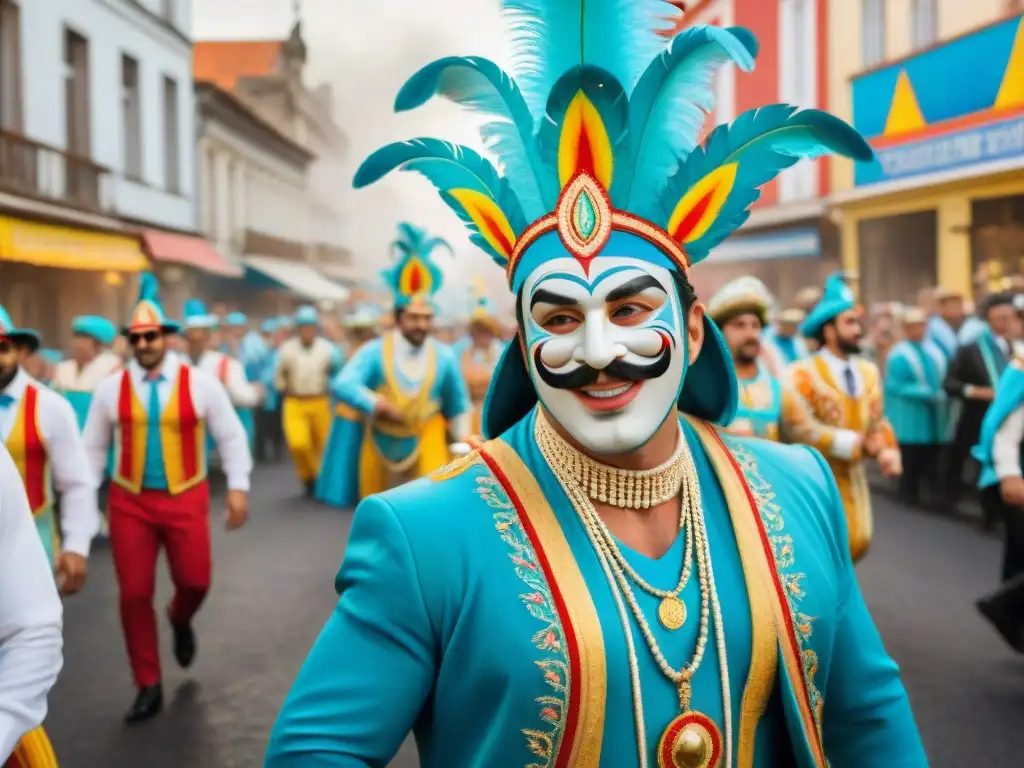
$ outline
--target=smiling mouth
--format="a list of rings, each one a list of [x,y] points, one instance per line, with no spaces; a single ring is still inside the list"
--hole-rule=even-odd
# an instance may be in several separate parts
[[[608,413],[621,410],[631,403],[638,394],[644,382],[639,380],[634,382],[610,382],[600,385],[574,390],[573,393],[585,407],[592,411]]]

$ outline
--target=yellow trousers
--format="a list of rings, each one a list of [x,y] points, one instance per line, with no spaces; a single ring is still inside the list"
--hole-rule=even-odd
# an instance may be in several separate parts
[[[389,468],[381,456],[378,448],[374,445],[369,429],[366,430],[361,453],[359,479],[361,498],[384,491],[408,481],[425,476],[443,467],[451,461],[446,431],[447,427],[446,421],[441,414],[436,414],[425,423],[419,437],[419,453],[417,459],[407,471],[399,475]]]
[[[324,451],[330,431],[332,416],[328,397],[302,398],[285,396],[282,407],[282,417],[284,436],[295,465],[296,472],[301,482],[306,483],[314,481],[319,473]]]
[[[26,734],[21,740],[13,753],[5,765],[5,768],[58,768],[58,763],[52,745],[44,730],[40,727]]]
[[[866,555],[871,544],[873,535],[873,518],[871,501],[866,472],[861,463],[837,462],[830,462],[832,467],[843,504],[847,523],[851,558],[855,564]]]

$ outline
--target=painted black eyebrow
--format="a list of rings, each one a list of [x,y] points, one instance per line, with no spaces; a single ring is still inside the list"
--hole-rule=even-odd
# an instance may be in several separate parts
[[[570,307],[578,304],[577,300],[544,289],[540,289],[533,294],[530,304],[531,311],[537,303],[543,303],[561,307]]]
[[[635,296],[651,288],[656,288],[665,294],[665,287],[654,277],[650,275],[643,275],[627,282],[609,292],[606,298],[606,302],[612,302]]]

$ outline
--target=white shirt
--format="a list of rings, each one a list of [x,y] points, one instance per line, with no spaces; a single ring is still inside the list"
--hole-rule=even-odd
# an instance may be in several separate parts
[[[999,480],[1010,477],[1021,477],[1021,444],[1024,439],[1024,407],[1018,407],[1003,423],[997,432],[993,440],[992,453],[993,467]]]
[[[78,429],[78,421],[73,409],[65,398],[29,376],[23,369],[20,369],[3,393],[13,397],[14,402],[8,408],[0,410],[0,439],[6,441],[15,423],[26,386],[30,383],[39,391],[37,413],[38,426],[47,446],[48,456],[55,489],[61,500],[61,527],[63,534],[62,550],[88,557],[92,541],[100,527],[100,518],[97,502],[98,483],[89,469],[84,443]]]
[[[41,724],[47,714],[47,696],[62,668],[62,606],[48,560],[38,534],[16,466],[6,449],[0,445],[0,764],[4,764],[23,735]]]
[[[839,357],[827,349],[823,348],[817,353],[826,364],[829,371],[840,391],[852,397],[856,397],[863,394],[864,387],[863,377],[856,356],[851,356],[845,359]],[[862,438],[861,434],[855,430],[845,429],[836,429],[830,449],[831,456],[844,460],[851,460],[858,445]],[[849,391],[846,372],[847,368],[852,372],[853,380],[853,392]]]
[[[223,360],[227,360],[226,380],[223,382],[232,403],[237,408],[250,408],[256,406],[260,399],[259,389],[247,380],[244,368],[238,360],[215,350],[207,350],[200,358],[198,363],[193,366],[205,372],[219,382],[221,381],[221,368]]]
[[[307,397],[322,396],[328,393],[329,379],[337,358],[336,348],[323,337],[317,337],[309,347],[304,347],[298,338],[287,339],[280,347],[275,379],[276,388],[288,395]]]
[[[101,381],[114,372],[122,368],[123,362],[120,357],[109,351],[102,351],[93,359],[80,368],[74,360],[65,360],[58,363],[55,369],[52,386],[55,390],[67,392],[94,392]]]
[[[204,371],[193,367],[191,380],[193,405],[198,416],[205,420],[206,427],[215,441],[229,490],[249,491],[253,463],[245,430],[231,403],[226,390],[219,381]],[[104,380],[95,393],[84,429],[84,442],[92,470],[96,477],[102,477],[108,463],[108,453],[114,427],[119,423],[118,404],[122,373],[117,373]],[[163,377],[156,387],[161,408],[166,407],[178,375],[179,368],[185,364],[180,356],[168,350],[159,370]],[[151,384],[145,380],[148,372],[132,359],[127,368],[136,394],[145,405],[148,401]]]

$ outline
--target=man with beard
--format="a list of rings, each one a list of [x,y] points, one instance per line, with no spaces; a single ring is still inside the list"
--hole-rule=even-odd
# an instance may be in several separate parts
[[[885,417],[880,373],[877,367],[860,356],[863,328],[854,295],[841,272],[827,279],[821,302],[809,313],[802,326],[802,333],[817,342],[818,350],[813,356],[790,367],[789,374],[794,391],[805,401],[800,420],[792,426],[792,439],[815,447],[825,455],[837,481],[845,510],[851,557],[855,563],[865,555],[870,545],[873,531],[870,495],[863,460],[875,459],[886,477],[896,477],[902,473],[901,458],[892,428]]]
[[[428,138],[389,145],[365,160],[354,178],[359,188],[398,168],[426,174],[485,251],[502,267],[516,301],[519,331],[496,368],[484,410],[485,443],[433,476],[361,501],[336,583],[340,598],[284,705],[267,746],[266,768],[386,766],[414,728],[422,766],[503,766],[711,768],[796,765],[806,768],[924,768],[927,764],[905,691],[865,606],[848,553],[841,499],[826,463],[816,451],[719,432],[736,410],[737,385],[728,347],[696,298],[686,273],[744,221],[759,187],[804,156],[837,152],[867,161],[872,151],[854,130],[823,112],[775,105],[748,112],[698,142],[713,95],[714,69],[730,60],[750,70],[757,44],[747,29],[689,26],[667,46],[646,29],[650,3],[505,0],[524,76],[517,81],[483,58],[451,57],[427,65],[399,92],[398,109],[418,107],[434,92],[476,108],[499,109],[508,122],[487,126],[508,178],[473,150]]]
[[[175,593],[165,612],[173,630],[175,658],[184,669],[190,667],[197,651],[192,622],[208,591],[211,577],[210,506],[206,452],[208,430],[213,437],[227,482],[226,527],[231,530],[241,527],[247,519],[249,482],[252,463],[245,432],[221,383],[167,348],[167,336],[179,333],[180,325],[167,319],[158,301],[158,283],[148,272],[140,280],[140,297],[123,332],[132,347],[133,357],[124,370],[105,379],[94,394],[85,429],[85,442],[93,472],[100,477],[107,466],[109,448],[113,440],[115,458],[109,498],[110,543],[118,585],[121,622],[137,694],[124,719],[130,724],[150,719],[161,711],[163,700],[156,614],[153,607],[157,560],[161,544],[165,551]]]
[[[187,360],[190,365],[203,371],[221,383],[225,389],[249,439],[250,451],[255,447],[255,422],[253,410],[259,402],[262,394],[260,386],[249,381],[242,363],[230,353],[213,348],[212,334],[219,329],[219,319],[207,311],[203,302],[197,299],[190,299],[185,303],[183,315]],[[213,448],[212,436],[209,436],[208,447]]]
[[[334,421],[317,488],[317,499],[340,508],[352,507],[359,499],[431,473],[451,461],[450,442],[463,442],[470,434],[471,403],[453,349],[430,337],[436,310],[432,298],[440,289],[444,275],[430,257],[434,249],[448,244],[409,224],[401,223],[393,249],[397,255],[396,264],[383,274],[395,296],[395,329],[360,348],[334,381],[332,390],[337,400]]]
[[[38,349],[40,339],[34,331],[16,328],[4,308],[0,306],[0,437],[6,450],[1,470],[13,462],[14,473],[5,472],[0,480],[5,484],[2,503],[5,507],[20,496],[7,486],[12,479],[22,487],[34,525],[60,594],[70,596],[81,590],[86,580],[91,543],[100,526],[95,480],[89,470],[86,454],[73,409],[63,397],[29,376],[22,367],[20,349]],[[28,735],[15,754],[15,766],[31,767],[30,758],[45,768],[52,764],[45,759],[53,753],[44,732],[36,731]],[[13,573],[0,575],[0,580],[13,579],[16,587],[25,576],[26,596],[37,586],[31,583],[32,567],[27,574]],[[3,728],[4,690],[0,685],[0,753],[12,751],[13,744],[2,744],[8,737]],[[48,590],[38,593],[40,616],[49,611]],[[5,655],[4,631],[0,629],[0,659]],[[8,622],[0,604],[0,628]],[[0,520],[0,525],[10,524],[15,531],[20,522]],[[60,501],[61,515],[57,516],[55,492]],[[17,682],[4,680],[0,669],[0,682],[15,686]],[[21,561],[22,554],[7,553]],[[20,514],[20,509],[12,509],[9,514]],[[31,565],[31,554],[25,564]]]
[[[731,352],[739,386],[739,404],[735,418],[728,428],[731,433],[777,440],[788,435],[789,425],[799,420],[796,412],[800,406],[798,398],[769,371],[762,358],[762,336],[771,302],[770,294],[762,282],[754,277],[746,276],[727,283],[708,302],[708,315],[721,328]]]

